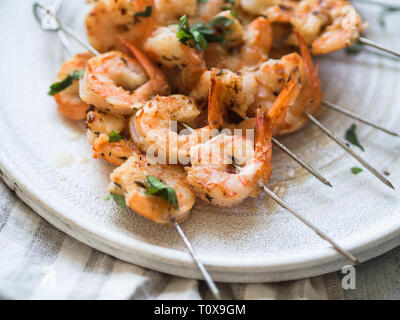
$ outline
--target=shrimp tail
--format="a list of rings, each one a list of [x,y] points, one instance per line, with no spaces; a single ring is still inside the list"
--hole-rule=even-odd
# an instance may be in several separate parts
[[[314,67],[310,50],[308,45],[302,35],[297,31],[295,31],[298,40],[301,53],[304,62],[306,73],[308,84],[313,92],[314,90],[315,100],[313,104],[312,102],[313,108],[309,111],[313,114],[319,109],[319,105],[323,98],[323,95],[321,85],[321,81],[318,74],[319,72],[319,63]]]
[[[256,119],[255,138],[255,151],[257,159],[265,162],[266,163],[270,163],[272,156],[272,146],[271,142],[272,138],[272,122],[270,118],[266,116],[264,111],[260,109],[257,109]]]
[[[221,90],[221,83],[218,78],[216,74],[216,68],[211,69],[210,83],[210,87],[208,101],[208,121],[210,129],[218,129],[218,130],[222,127],[223,123],[223,119],[222,112],[218,97]]]
[[[270,118],[274,128],[279,127],[283,122],[286,116],[288,110],[295,102],[301,90],[301,82],[299,72],[299,68],[295,67],[292,72],[284,88],[277,97],[268,113],[268,117]]]

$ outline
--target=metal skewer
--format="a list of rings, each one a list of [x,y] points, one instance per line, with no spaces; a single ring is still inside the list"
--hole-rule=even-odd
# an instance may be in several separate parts
[[[330,187],[333,187],[331,183],[324,177],[315,169],[296,154],[290,150],[276,139],[276,138],[272,137],[273,142],[277,147],[288,155],[305,169],[319,180],[326,185]]]
[[[399,58],[400,58],[400,52],[390,49],[387,48],[374,41],[371,40],[364,37],[360,37],[358,41],[362,44],[367,45],[385,52],[393,55]]]
[[[307,115],[311,122],[312,122],[323,132],[338,144],[346,151],[356,159],[367,169],[386,185],[393,189],[395,189],[391,182],[390,182],[380,173],[361,157],[350,148],[339,138],[331,131],[327,128],[313,116],[311,114],[307,114]]]
[[[198,258],[191,243],[183,231],[179,223],[172,217],[171,222],[177,232],[188,249],[189,253],[203,277],[211,291],[216,300],[222,300],[220,292],[212,278],[202,262]],[[90,52],[95,55],[99,55],[100,53],[76,35],[75,35],[73,31],[61,23],[56,16],[55,11],[52,11],[51,8],[45,6],[39,3],[34,3],[33,9],[35,13],[35,18],[37,15],[37,9],[41,9],[57,23],[58,27],[54,27],[47,29],[45,29],[43,24],[40,23],[41,27],[44,31],[59,31],[64,32],[70,36],[84,47]],[[60,41],[69,55],[72,51],[67,42]],[[36,19],[40,22],[39,18]]]
[[[322,104],[326,107],[350,117],[354,119],[364,123],[375,128],[393,136],[400,136],[399,134],[395,132],[385,128],[366,119],[356,114],[328,101],[323,101]]]
[[[360,37],[358,40],[359,43],[375,48],[398,57],[400,57],[400,52],[390,49],[387,48],[374,41],[371,40],[364,37]],[[354,0],[354,1],[370,5],[376,6],[380,6],[383,10],[400,11],[400,7],[389,4],[376,1],[366,0]]]

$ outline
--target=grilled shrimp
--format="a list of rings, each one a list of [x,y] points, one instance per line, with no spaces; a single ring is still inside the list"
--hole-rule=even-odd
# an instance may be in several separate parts
[[[260,110],[257,114],[256,132],[254,144],[252,140],[240,135],[228,135],[223,133],[202,144],[197,145],[191,148],[191,160],[192,166],[186,168],[188,176],[187,180],[193,187],[196,194],[204,200],[218,206],[229,207],[237,205],[250,196],[256,198],[259,194],[261,185],[265,184],[270,178],[272,167],[270,163],[272,155],[272,147],[271,142],[272,134],[271,121],[265,116],[264,112]],[[242,166],[239,172],[232,164],[232,161]]]
[[[233,1],[225,0],[208,0],[206,1],[199,1],[198,7],[197,16],[204,21],[208,21],[210,20],[223,10],[228,9],[226,8],[233,9],[237,9],[239,5],[240,1],[238,0]]]
[[[217,95],[218,104],[220,108],[227,108],[231,109],[243,117],[246,117],[248,107],[254,103],[257,92],[257,83],[253,74],[249,73],[236,73],[226,69],[216,72],[216,68],[204,73],[195,87],[189,95],[201,106],[208,102],[208,98],[210,94],[211,77],[213,72],[216,73],[216,76],[219,83]]]
[[[139,108],[150,99],[157,94],[169,94],[169,87],[164,75],[148,58],[132,45],[125,42],[128,47],[134,54],[139,61],[131,58],[127,55],[117,51],[113,51],[100,55],[89,60],[84,77],[80,82],[80,97],[86,102],[93,105],[97,108],[106,112],[123,115],[129,115],[133,113],[135,109]]]
[[[272,22],[291,24],[305,39],[308,44],[312,45],[313,55],[326,54],[349,46],[358,40],[365,28],[363,24],[360,16],[348,0],[303,0],[299,1],[279,0],[263,1],[263,5],[253,6],[248,6],[248,3],[262,2],[259,0],[250,0],[248,1],[242,1],[241,5],[243,9],[254,14],[263,14]],[[293,32],[287,40],[287,44],[298,45],[297,38]]]
[[[191,16],[195,15],[197,10],[197,0],[154,0],[157,11],[158,23],[161,25],[168,25],[177,21],[180,17],[184,15]]]
[[[210,44],[208,49],[204,54],[204,58],[207,62],[207,67],[215,67],[221,69],[228,69],[234,71],[238,71],[245,67],[257,67],[263,62],[268,59],[273,40],[272,26],[269,20],[263,17],[259,17],[250,22],[243,31],[239,32],[239,27],[236,27],[237,31],[236,36],[232,39],[234,50],[229,50],[229,46],[225,46],[225,47],[218,43],[214,43]],[[234,19],[235,23],[240,25],[237,19]]]
[[[79,96],[79,80],[72,80],[72,84],[68,87],[62,91],[54,95],[54,98],[58,106],[58,111],[64,116],[71,119],[76,120],[81,120],[85,119],[87,109],[90,108],[88,104],[81,100]],[[85,69],[87,64],[88,60],[93,57],[90,53],[86,52],[75,55],[67,61],[63,63],[57,76],[58,80],[60,81],[66,78],[72,72]]]
[[[145,152],[156,155],[159,159],[166,160],[171,164],[181,163],[186,164],[189,162],[190,148],[202,141],[206,141],[217,133],[211,129],[218,125],[218,120],[219,116],[210,111],[209,116],[217,121],[210,120],[215,126],[202,128],[183,134],[177,131],[178,128],[171,128],[172,123],[178,126],[177,121],[185,123],[190,123],[201,114],[192,98],[182,95],[172,95],[167,97],[157,96],[149,102],[131,118],[130,123],[131,134],[132,138],[139,148]]]
[[[114,170],[110,177],[113,183],[110,186],[110,191],[117,194],[122,192],[125,197],[126,204],[132,209],[141,215],[159,224],[169,224],[173,218],[180,222],[185,220],[189,217],[189,212],[193,206],[196,198],[191,187],[187,182],[184,170],[178,166],[155,164],[150,164],[144,155],[135,152],[123,165]],[[155,195],[150,195],[146,192],[148,187],[146,182],[148,176],[153,176],[175,190],[178,202],[178,210],[165,200]]]
[[[86,120],[86,126],[88,130],[87,134],[89,142],[92,146],[93,154],[94,159],[101,158],[117,166],[119,166],[125,162],[137,149],[132,141],[122,138],[124,132],[127,128],[127,120],[121,116],[108,114],[96,110],[88,112]],[[110,135],[113,131],[116,133],[121,135],[121,140],[110,142]]]
[[[86,18],[86,27],[88,39],[93,47],[102,53],[114,50],[122,50],[120,40],[122,38],[133,43],[140,48],[148,37],[158,25],[155,7],[154,0],[137,0],[133,1],[127,0],[100,0],[95,2],[92,9]]]
[[[178,90],[182,93],[189,93],[202,74],[206,69],[206,64],[201,54],[195,49],[185,45],[177,39],[178,25],[171,25],[167,27],[161,27],[155,30],[151,37],[148,38],[145,44],[144,49],[147,55],[154,61],[161,65],[163,70],[167,77],[169,82],[174,90]]]

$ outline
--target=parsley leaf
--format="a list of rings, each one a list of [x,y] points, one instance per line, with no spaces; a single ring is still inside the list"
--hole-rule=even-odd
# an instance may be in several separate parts
[[[139,17],[147,17],[151,16],[153,8],[151,7],[153,6],[146,6],[145,10],[140,12],[138,12],[134,14],[134,24],[139,23],[137,22],[141,22],[140,21]]]
[[[75,70],[69,74],[62,80],[58,82],[53,83],[50,87],[49,93],[47,94],[52,96],[62,91],[72,85],[74,79],[75,80],[79,80],[83,75],[84,74],[84,70]]]
[[[178,24],[178,28],[177,37],[180,41],[186,45],[189,41],[193,41],[197,50],[207,50],[208,46],[208,43],[217,42],[221,42],[222,45],[225,45],[226,41],[224,35],[229,34],[232,30],[228,28],[234,22],[233,20],[223,16],[219,16],[215,17],[212,21],[206,24],[199,22],[190,27],[186,14],[179,19]]]
[[[358,167],[352,167],[351,170],[352,173],[355,174],[355,175],[360,173],[363,172],[363,169]]]
[[[147,194],[150,195],[154,195],[160,197],[168,202],[176,209],[178,209],[178,201],[177,196],[175,190],[159,180],[155,177],[148,174],[146,182],[148,186]]]
[[[119,207],[120,212],[122,213],[126,208],[126,203],[124,197],[113,193],[110,193],[105,199],[105,201],[109,201],[112,197],[115,202],[116,202]]]
[[[114,130],[112,130],[112,131],[109,135],[109,141],[110,143],[115,142],[117,142],[121,140],[122,138],[120,134]]]
[[[345,139],[352,144],[358,147],[363,151],[365,151],[363,147],[359,142],[358,138],[355,131],[356,129],[356,125],[354,124],[352,124],[350,128],[346,131]]]

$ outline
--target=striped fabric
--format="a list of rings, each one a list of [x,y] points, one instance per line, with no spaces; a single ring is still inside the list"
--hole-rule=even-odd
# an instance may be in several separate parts
[[[55,228],[25,205],[21,200],[0,181],[0,298],[7,299],[213,299],[204,282],[180,278],[145,269],[119,260],[79,242]],[[218,284],[225,299],[341,299],[343,295],[339,280],[335,274],[302,280],[271,284]]]

